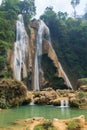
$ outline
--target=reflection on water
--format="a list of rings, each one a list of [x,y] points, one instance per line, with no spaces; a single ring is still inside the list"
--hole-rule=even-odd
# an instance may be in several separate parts
[[[60,109],[61,111],[61,118],[63,118],[66,117],[64,118],[70,117],[70,109],[68,108],[62,108]]]
[[[43,117],[49,119],[57,118],[60,119],[64,119],[78,116],[83,115],[85,115],[86,116],[86,120],[87,118],[87,110],[76,109],[64,108],[60,108],[52,106],[35,106],[37,105],[31,106],[31,105],[29,106],[23,106],[18,108],[5,110],[1,110],[0,113],[0,127],[7,126],[12,122],[16,120],[29,118],[36,117]]]

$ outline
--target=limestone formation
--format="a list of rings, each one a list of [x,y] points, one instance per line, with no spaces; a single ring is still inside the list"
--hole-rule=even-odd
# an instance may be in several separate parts
[[[73,118],[68,119],[64,119],[60,120],[55,118],[51,120],[52,119],[46,119],[39,117],[32,118],[28,119],[24,119],[16,121],[15,121],[11,127],[4,128],[0,128],[0,130],[9,130],[7,129],[16,130],[14,129],[19,130],[19,129],[22,130],[26,130],[24,129],[30,130],[34,130],[35,126],[40,125],[46,124],[50,124],[49,126],[47,125],[47,127],[49,130],[51,126],[53,128],[51,129],[60,130],[69,130],[67,129],[74,130],[87,130],[87,122],[84,115],[81,115],[81,116]]]
[[[37,33],[40,25],[40,21],[35,19],[31,21],[29,29],[30,30],[30,34],[28,36],[29,42],[28,44],[26,40],[25,43],[24,48],[24,52],[23,52],[25,57],[23,62],[21,66],[21,80],[25,82],[24,83],[28,86],[28,89],[33,90],[34,88],[34,74],[35,68],[34,70],[35,66],[34,68],[35,60],[35,53],[36,49]],[[66,85],[70,87],[70,85],[68,85],[66,81],[65,75],[62,70],[61,72],[60,63],[56,54],[50,42],[50,39],[48,33],[49,35],[49,30],[48,30],[45,25],[44,28],[42,35],[43,35],[42,38],[42,55],[47,54],[47,55],[52,61],[56,70],[55,76],[58,77],[62,77],[64,80]],[[13,78],[14,76],[14,61],[15,53],[13,51],[9,50],[8,53],[8,60],[10,64],[11,68],[13,71]],[[40,88],[44,88],[41,86],[44,86],[48,81],[45,79],[43,70],[41,68],[39,79],[40,77]]]
[[[62,77],[64,80],[66,85],[68,85],[66,80],[65,73],[64,75],[63,70],[62,72],[60,66],[61,68],[61,66],[57,56],[51,44],[50,40],[48,40],[48,36],[49,38],[48,33],[48,29],[47,31],[45,27],[43,33],[42,46],[42,55],[45,54],[47,54],[49,58],[53,61],[54,67],[58,68],[55,70],[57,70],[55,75],[58,77]],[[33,32],[35,32],[35,37],[37,34],[37,33],[36,29],[37,31],[39,26],[38,25],[39,21],[35,20],[31,22],[31,27],[33,28]],[[70,85],[69,86],[70,88]]]

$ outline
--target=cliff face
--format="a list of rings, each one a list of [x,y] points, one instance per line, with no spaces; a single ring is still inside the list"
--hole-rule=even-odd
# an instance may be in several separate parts
[[[53,87],[54,83],[58,88],[64,87],[62,88],[67,88],[67,84],[64,73],[61,70],[59,61],[57,56],[50,42],[49,37],[48,31],[45,25],[42,34],[42,54],[40,54],[41,60],[41,67],[39,76],[40,88],[49,87]],[[30,22],[30,33],[31,31],[29,38],[29,42],[30,43],[26,44],[24,52],[25,58],[23,64],[22,62],[21,73],[21,79],[28,87],[28,89],[34,89],[34,80],[35,64],[35,53],[37,46],[37,44],[36,44],[38,32],[40,21],[34,20]],[[15,54],[14,51],[9,50],[8,53],[8,59],[11,67],[13,71],[13,76],[14,74],[14,58]],[[57,83],[56,84],[56,79],[59,82]]]
[[[42,65],[41,64],[42,68],[42,80],[40,76],[41,83],[40,84],[41,89],[43,85],[44,86],[50,82],[49,78],[44,78],[48,76],[46,76],[47,74],[43,71],[45,71],[47,70],[43,67],[46,67],[42,64],[46,64],[47,61],[50,60],[51,60],[51,62],[53,66],[54,67],[50,69],[55,69],[55,71],[52,76],[52,78],[56,77],[56,78],[60,77],[58,78],[62,78],[62,80],[64,80],[62,83],[63,86],[65,83],[65,89],[67,85],[69,87],[71,88],[71,84],[68,84],[66,80],[67,80],[64,72],[63,71],[63,70],[56,54],[54,49],[53,48],[51,44],[51,41],[49,40],[49,36],[47,28],[44,27],[42,40],[42,63],[41,61]],[[36,43],[37,38],[36,40],[37,32],[39,27],[38,23],[39,25],[39,21],[36,20],[31,22],[31,27],[34,34],[32,35],[36,38],[32,41],[35,43]],[[43,58],[44,57],[48,57],[48,59],[46,59],[46,63],[45,60]],[[35,47],[36,49],[36,45],[34,44],[32,45],[35,45],[33,48]],[[51,64],[47,63],[49,67]],[[33,38],[31,34],[31,39]],[[48,85],[52,85],[54,84],[50,84]],[[58,84],[57,84],[58,86],[60,85]],[[56,82],[55,80],[54,82]],[[34,52],[34,49],[33,50]]]

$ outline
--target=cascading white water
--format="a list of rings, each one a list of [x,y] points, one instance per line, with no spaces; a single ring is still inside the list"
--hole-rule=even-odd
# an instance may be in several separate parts
[[[36,48],[35,55],[35,60],[34,75],[34,90],[40,90],[39,85],[40,81],[39,80],[39,76],[41,69],[41,62],[42,48],[42,38],[44,30],[45,30],[48,35],[48,42],[51,47],[53,46],[49,43],[51,43],[50,37],[50,33],[49,29],[43,21],[40,21],[40,23],[37,36]],[[65,81],[66,81],[66,85],[70,88],[73,89],[73,88],[67,76],[62,67],[60,63],[59,62],[59,67],[63,76]]]
[[[20,14],[19,16],[18,14],[18,19],[16,23],[16,42],[14,44],[14,78],[18,80],[21,80],[22,66],[23,64],[24,66],[25,58],[26,47],[29,43],[29,41],[27,33],[24,26],[23,16]]]
[[[67,100],[61,100],[60,108],[61,106],[61,108],[65,107],[69,107],[69,101]]]
[[[73,88],[67,76],[62,67],[60,63],[59,62],[59,67],[61,71],[61,72],[63,75],[65,82],[66,80],[66,85],[73,90]]]
[[[61,100],[61,102],[60,106],[63,107],[64,107],[64,100]]]
[[[38,90],[40,90],[39,83],[40,83],[39,80],[39,74],[41,70],[41,62],[42,48],[42,39],[44,30],[45,28],[49,35],[49,30],[45,23],[41,20],[40,23],[37,36],[36,48],[35,55],[35,61],[34,74],[34,90],[40,91]]]

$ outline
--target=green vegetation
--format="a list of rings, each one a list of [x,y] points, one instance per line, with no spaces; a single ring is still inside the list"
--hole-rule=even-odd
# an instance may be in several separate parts
[[[85,106],[83,107],[87,106],[87,92],[81,91],[79,91],[76,96],[76,97],[78,100],[80,106]]]
[[[35,126],[34,130],[55,130],[55,128],[53,126],[52,121],[48,120],[50,121],[46,121],[42,124]]]
[[[78,79],[77,86],[78,89],[80,86],[87,86],[87,78],[81,78],[83,79]]]
[[[81,100],[83,98],[87,98],[87,92],[80,91],[79,93],[78,91],[77,98],[79,98]]]
[[[62,66],[69,78],[72,82],[75,87],[76,83],[77,79],[82,78],[83,78],[87,77],[87,66],[86,68],[87,60],[87,49],[86,51],[87,45],[87,24],[86,20],[85,22],[81,19],[75,19],[68,17],[67,13],[60,12],[56,13],[54,12],[52,7],[47,7],[44,13],[40,18],[45,21],[45,22],[48,26],[50,30],[51,34],[52,44],[55,50],[60,62],[61,62]]]
[[[46,88],[47,87],[51,87],[56,90],[57,89],[67,89],[67,87],[64,83],[64,82],[63,78],[59,77],[56,76],[57,70],[57,69],[54,65],[52,61],[47,55],[48,54],[44,54],[43,56],[42,54],[42,59],[41,63],[42,61],[41,65],[42,63],[42,68],[44,72],[44,76],[47,82],[45,85],[46,86],[42,86]]]
[[[30,18],[35,15],[35,9],[34,0],[30,1],[32,0],[26,0],[22,1],[18,0],[2,0],[2,4],[0,6],[0,78],[6,77],[10,77],[12,76],[11,69],[8,63],[7,58],[7,53],[9,49],[13,49],[15,38],[16,37],[15,34],[15,29],[16,21],[18,17],[18,14],[22,13],[26,20],[25,21],[26,26],[28,26]]]
[[[26,102],[27,89],[23,83],[22,82],[10,79],[4,79],[0,81],[0,108],[6,108],[18,106],[24,103],[25,102]]]
[[[42,125],[39,125],[35,126],[34,130],[44,130],[43,126]]]
[[[79,119],[75,119],[73,120],[68,123],[67,130],[80,130],[80,123]]]
[[[70,101],[69,104],[71,108],[79,108],[80,105],[79,100],[75,100],[77,101]]]
[[[50,30],[51,34],[52,41],[54,50],[55,50],[60,62],[61,62],[62,65],[64,70],[69,78],[72,82],[73,86],[77,85],[75,84],[77,80],[78,79],[87,77],[87,66],[86,68],[87,62],[87,49],[86,51],[87,45],[87,21],[85,20],[85,21],[81,19],[74,19],[68,16],[67,12],[64,12],[64,13],[60,11],[57,13],[55,13],[52,7],[47,7],[44,13],[41,17],[41,19],[45,21],[45,22],[48,26]],[[16,37],[15,34],[16,30],[15,29],[16,21],[18,17],[18,14],[23,14],[24,20],[28,34],[30,34],[29,25],[30,20],[35,14],[36,9],[35,6],[35,0],[26,0],[22,1],[18,0],[2,0],[2,4],[0,6],[0,78],[7,77],[12,77],[12,72],[9,64],[7,58],[7,53],[9,49],[13,49],[15,38]],[[55,76],[53,77],[55,74],[56,68],[52,68],[54,67],[53,66],[49,66],[50,69],[46,68],[45,73],[45,78],[51,82],[44,87],[53,86],[54,90],[55,89],[63,87],[63,85],[65,89],[67,86],[64,85],[64,82],[62,78],[58,78]],[[75,8],[80,1],[79,0],[74,2],[75,1],[71,0],[72,4]],[[86,20],[87,10],[84,15],[85,18]],[[47,59],[48,61],[47,65],[48,64],[51,62]],[[51,72],[48,70],[53,69],[52,72]],[[45,36],[46,39],[49,37]],[[42,65],[43,67],[46,65]],[[53,85],[54,83],[54,87]]]
[[[80,2],[80,0],[71,0],[71,4],[74,10],[74,18],[76,18],[76,7]]]

